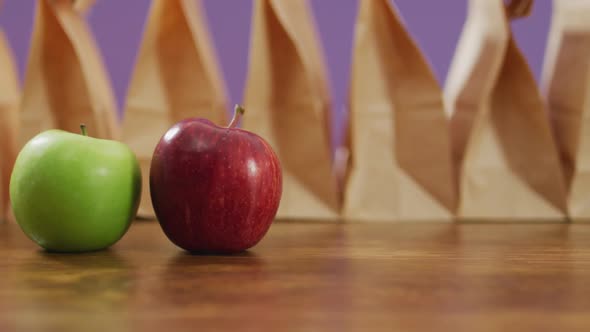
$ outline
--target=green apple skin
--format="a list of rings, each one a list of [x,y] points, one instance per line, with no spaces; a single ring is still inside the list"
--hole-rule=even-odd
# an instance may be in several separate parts
[[[38,135],[26,144],[18,155],[10,181],[10,195],[12,207],[17,222],[28,237],[46,250],[58,252],[81,252],[98,250],[106,248],[118,241],[126,232],[137,211],[141,190],[141,172],[135,155],[127,146],[119,142],[88,137],[59,130],[48,130]]]

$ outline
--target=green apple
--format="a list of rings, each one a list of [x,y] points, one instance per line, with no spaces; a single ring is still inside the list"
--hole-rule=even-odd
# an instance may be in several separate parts
[[[141,175],[137,160],[133,152],[125,145],[119,142],[94,138],[86,136],[85,127],[81,126],[83,135],[75,134],[59,130],[48,130],[36,136],[23,147],[16,160],[10,183],[10,195],[13,211],[18,223],[26,235],[40,246],[50,251],[65,252],[78,252],[98,250],[108,247],[118,241],[126,232],[137,210],[141,191]]]

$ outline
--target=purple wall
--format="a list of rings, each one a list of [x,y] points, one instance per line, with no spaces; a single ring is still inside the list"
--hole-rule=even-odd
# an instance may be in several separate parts
[[[90,14],[89,19],[108,67],[120,106],[123,102],[149,5],[149,0],[98,0]],[[444,81],[465,16],[466,0],[425,1],[407,0],[395,0],[397,5],[411,31],[432,63],[440,82]],[[228,87],[232,103],[240,102],[246,75],[251,9],[253,1],[237,0],[204,0],[210,26]],[[347,91],[354,21],[356,12],[357,0],[311,0],[328,60],[336,117],[336,121],[340,122]],[[33,16],[34,0],[4,0],[4,5],[0,12],[0,25],[5,31],[18,58],[20,73],[24,72]],[[540,72],[550,18],[551,0],[538,0],[531,18],[514,23],[516,37],[526,54],[537,77]]]

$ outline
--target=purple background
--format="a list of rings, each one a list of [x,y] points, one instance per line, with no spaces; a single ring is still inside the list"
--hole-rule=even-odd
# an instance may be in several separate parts
[[[102,52],[111,77],[119,105],[123,104],[149,5],[149,0],[98,0],[89,16],[89,21]],[[440,82],[444,81],[465,17],[467,0],[395,0],[396,4],[409,29],[431,62]],[[241,101],[246,75],[252,0],[203,0],[220,61],[224,74],[231,102],[236,103]],[[311,0],[327,59],[334,105],[335,119],[339,128],[344,109],[348,84],[354,21],[357,8],[357,0]],[[21,78],[25,68],[34,11],[34,0],[5,0],[0,12],[0,25],[5,31],[17,57]],[[514,23],[516,37],[529,60],[537,78],[540,73],[550,19],[551,0],[538,0],[532,17]]]

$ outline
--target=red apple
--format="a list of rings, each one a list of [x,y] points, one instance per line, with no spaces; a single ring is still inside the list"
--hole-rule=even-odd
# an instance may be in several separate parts
[[[179,247],[192,252],[231,253],[243,251],[257,244],[267,232],[277,212],[282,191],[282,176],[279,160],[269,144],[255,134],[235,127],[244,110],[241,106],[236,106],[234,117],[228,127],[220,127],[205,119],[192,118],[181,121],[168,130],[157,145],[152,160],[150,172],[150,187],[153,206],[161,227],[169,239]]]

